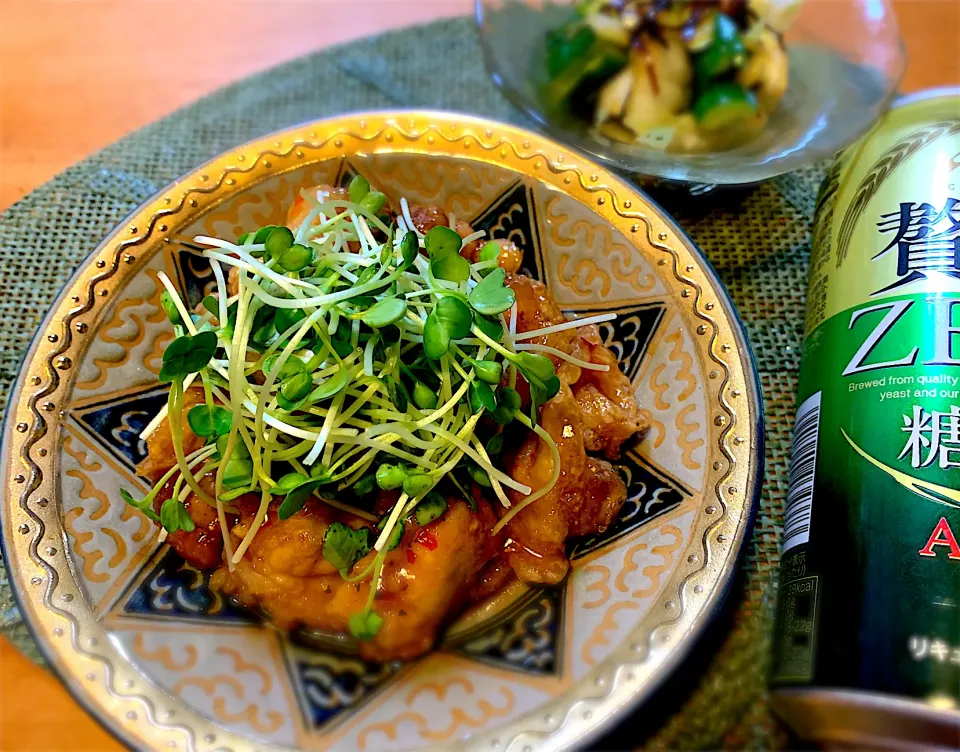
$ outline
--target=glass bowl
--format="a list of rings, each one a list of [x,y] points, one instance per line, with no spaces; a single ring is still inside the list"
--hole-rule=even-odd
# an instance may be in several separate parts
[[[625,144],[603,138],[593,131],[592,124],[570,115],[548,113],[540,98],[538,81],[546,79],[543,54],[545,34],[573,16],[575,3],[568,0],[476,0],[476,17],[488,69],[494,81],[514,105],[538,122],[552,136],[575,147],[607,165],[629,173],[675,181],[721,185],[744,184],[764,180],[832,156],[866,130],[887,108],[905,68],[905,54],[894,15],[887,0],[806,0],[784,37],[789,59],[789,82],[786,94],[760,134],[750,142],[730,150],[690,154],[672,153],[639,144]]]

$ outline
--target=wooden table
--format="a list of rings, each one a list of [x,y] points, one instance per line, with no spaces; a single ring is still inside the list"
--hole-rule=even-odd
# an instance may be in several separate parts
[[[225,84],[272,65],[351,38],[441,17],[470,13],[473,0],[197,0],[178,3],[155,0],[0,0],[0,211],[66,167],[133,130]],[[0,639],[0,750],[117,750],[120,746],[80,709],[54,678],[22,657],[6,640]],[[959,83],[960,0],[893,0],[910,56],[904,91]],[[170,48],[171,30],[175,30],[176,48]],[[155,21],[162,14],[162,29]]]

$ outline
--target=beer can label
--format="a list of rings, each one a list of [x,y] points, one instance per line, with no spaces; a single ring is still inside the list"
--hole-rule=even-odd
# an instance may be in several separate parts
[[[818,201],[788,495],[785,510],[773,682],[854,688],[956,704],[960,699],[960,95],[927,99],[892,110],[864,140],[847,150],[829,172]]]

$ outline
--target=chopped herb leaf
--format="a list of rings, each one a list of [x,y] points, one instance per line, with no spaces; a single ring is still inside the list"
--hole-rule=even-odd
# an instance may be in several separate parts
[[[334,522],[329,525],[325,533],[322,546],[322,557],[341,572],[347,572],[371,550],[371,531],[365,527],[354,529],[340,522]]]

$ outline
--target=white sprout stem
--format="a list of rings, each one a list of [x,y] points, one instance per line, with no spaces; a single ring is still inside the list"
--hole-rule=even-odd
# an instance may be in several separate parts
[[[490,477],[491,485],[497,498],[506,509],[512,506],[503,489],[502,485],[496,477]],[[476,436],[472,436],[471,442],[477,452],[488,464],[492,465],[492,461],[486,451],[482,444]]]
[[[583,369],[601,372],[606,372],[610,370],[609,365],[597,364],[582,360],[551,346],[535,344],[517,344],[514,348],[518,351],[531,351],[551,354],[563,360],[571,363]]]
[[[613,313],[606,313],[580,319],[573,319],[560,324],[553,325],[548,327],[517,333],[512,336],[512,340],[517,341],[524,340],[556,333],[593,324],[615,320],[618,316]]]
[[[154,417],[144,428],[139,435],[139,439],[147,440],[153,434],[166,418],[168,413],[168,407],[165,403]],[[193,373],[185,378],[183,384],[184,392],[190,387],[199,374]]]
[[[518,414],[517,419],[534,431],[547,446],[551,454],[553,468],[550,479],[543,487],[531,493],[518,504],[510,509],[497,523],[492,530],[494,535],[498,534],[514,517],[530,505],[551,492],[558,482],[561,471],[561,459],[558,448],[552,437],[538,424],[531,424],[526,415]]]
[[[245,252],[237,251],[239,258],[208,249],[202,252],[207,259],[215,259],[220,262],[258,274],[262,277],[268,279],[276,284],[289,294],[294,296],[294,290],[299,287],[311,291],[317,291],[321,290],[316,285],[288,277],[278,273],[265,264],[261,263]]]
[[[211,259],[211,266],[216,280],[218,291],[218,318],[220,327],[225,328],[228,322],[228,305],[227,301],[228,293],[227,284],[220,263],[215,259]]]
[[[379,553],[389,540],[392,534],[393,529],[396,523],[403,511],[404,506],[409,497],[407,494],[403,493],[398,499],[393,508],[383,530],[375,543],[374,548]]]
[[[493,467],[488,460],[484,460],[480,455],[457,436],[437,427],[430,425],[423,429],[434,433],[462,451],[486,470],[491,477],[495,477],[503,484],[524,494],[530,494],[532,489],[528,486],[515,480],[508,475]]]
[[[188,332],[192,335],[196,334],[197,330],[187,309],[174,285],[163,271],[158,271],[157,276],[171,297],[181,317]]]
[[[316,442],[304,460],[304,464],[309,466],[313,464],[322,452],[334,426],[337,413],[343,402],[344,398],[343,391],[335,397],[332,405],[327,414]]]

